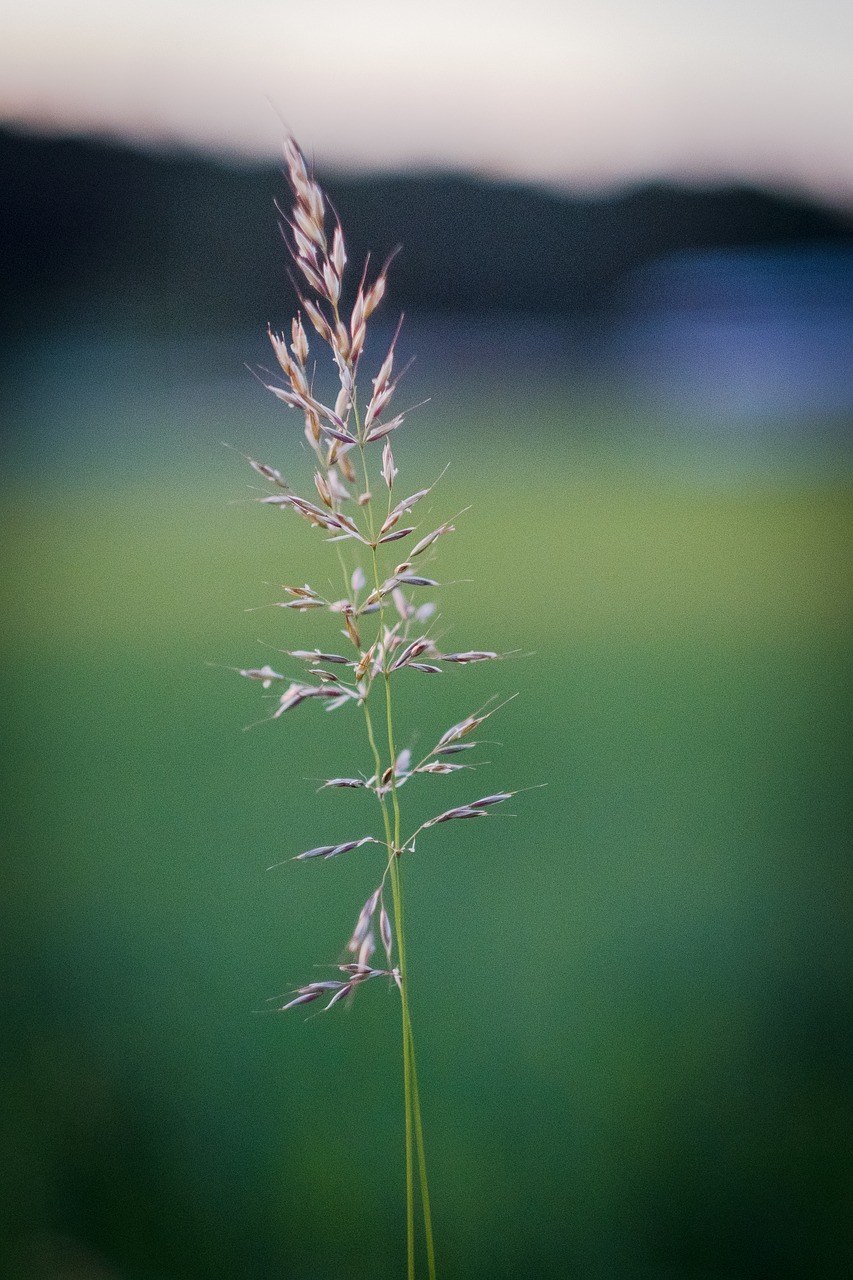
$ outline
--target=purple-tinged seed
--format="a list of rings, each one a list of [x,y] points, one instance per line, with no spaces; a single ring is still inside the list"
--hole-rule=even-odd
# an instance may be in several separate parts
[[[299,1005],[303,1005],[319,998],[323,992],[316,991],[299,995],[281,1007],[279,1011],[284,1011]]]
[[[412,558],[420,554],[435,542],[443,533],[455,531],[455,527],[449,523],[445,523],[438,528],[427,535],[414,545],[410,553]]]
[[[516,794],[514,791],[497,793],[468,803],[470,808],[482,809],[503,802]]]
[[[247,457],[249,464],[258,474],[274,483],[282,489],[286,491],[289,487],[278,470],[268,465],[251,458]]]
[[[467,651],[458,653],[446,654],[441,655],[441,660],[443,661],[463,664],[477,662],[498,658],[499,656],[496,652],[488,651]]]
[[[485,717],[480,717],[473,715],[467,717],[462,721],[453,726],[442,735],[437,745],[440,748],[452,743],[475,729],[478,725],[482,723]]]
[[[293,860],[305,860],[320,857],[326,857],[335,850],[337,846],[333,845],[327,845],[323,846],[319,846],[295,856]]]
[[[393,940],[390,921],[383,905],[380,912],[380,932],[385,952],[390,966]]]
[[[403,539],[414,532],[414,527],[405,527],[401,529],[396,529],[379,538],[379,544],[384,544]]]
[[[268,664],[263,667],[258,669],[239,669],[238,673],[245,678],[261,681],[264,689],[269,688],[273,681],[278,681],[286,678],[273,670]]]
[[[391,448],[390,443],[387,439],[383,448],[382,459],[382,474],[389,491],[391,490],[395,476],[399,473],[395,465]]]
[[[483,809],[474,808],[468,805],[465,805],[454,808],[443,813],[423,824],[424,829],[452,820],[459,820],[476,817],[483,817],[487,816]]]
[[[358,963],[363,966],[367,967],[369,961],[376,948],[375,943],[375,938],[372,930],[368,929],[361,943],[358,954]]]
[[[395,670],[404,665],[430,648],[431,642],[425,637],[421,637],[411,642],[396,659],[392,665],[390,670]]]
[[[430,493],[431,487],[420,490],[404,499],[395,506],[390,514],[399,516],[410,510],[419,501]]]
[[[322,855],[326,858],[330,858],[363,846],[368,843],[382,843],[370,836],[351,841],[347,841],[332,847],[329,851]]]
[[[371,443],[387,436],[393,431],[399,428],[402,424],[405,418],[405,413],[401,413],[384,423],[378,424],[371,428],[365,437],[365,443]]]
[[[438,761],[434,761],[420,767],[414,772],[432,774],[447,774],[464,769],[468,769],[473,766],[454,764]]]
[[[299,659],[315,662],[320,661],[328,663],[346,665],[352,665],[351,660],[343,656],[324,652],[316,649],[309,651],[303,651],[299,650],[291,651],[286,651],[289,655]]]
[[[353,983],[343,985],[333,996],[324,1008],[324,1012],[328,1010],[335,1004],[346,997],[353,989]]]

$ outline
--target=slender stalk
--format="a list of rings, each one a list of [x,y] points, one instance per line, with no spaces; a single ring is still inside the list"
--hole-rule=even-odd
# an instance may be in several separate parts
[[[409,1280],[414,1280],[415,1272],[414,1204],[413,1132],[412,1070],[411,1057],[411,1031],[408,1011],[407,976],[402,924],[400,873],[396,853],[392,857],[390,874],[399,959],[401,996],[404,1073],[406,1168],[407,1216],[407,1251]]]
[[[399,957],[402,1017],[405,1131],[406,1192],[407,1204],[407,1268],[408,1280],[414,1280],[415,1271],[414,1222],[413,1119],[411,1045],[410,1025],[407,1010],[405,952],[402,922],[399,868],[396,852],[396,845],[384,796],[379,796],[385,831],[388,854],[388,865],[392,889],[392,898]],[[377,780],[381,779],[382,773],[381,757],[377,746],[368,704],[366,699],[363,708],[369,741],[374,758]],[[420,1128],[419,1112],[416,1124]]]
[[[403,897],[400,870],[395,855],[392,866],[391,877],[401,974],[403,1030],[406,1041],[405,1068],[409,1077],[408,1089],[411,1099],[418,1158],[419,1177],[430,1280],[435,1280],[435,1259],[429,1194],[423,1138],[423,1132],[416,1072],[413,1034],[408,994]],[[389,751],[394,765],[395,753],[390,678],[385,674],[386,716]],[[400,849],[401,823],[395,773],[392,772],[391,789],[394,819],[394,849]]]
[[[353,303],[343,307],[346,252],[343,233],[293,138],[285,138],[284,149],[294,206],[286,230],[296,273],[304,282],[300,301],[313,333],[331,350],[340,386],[333,408],[315,396],[309,338],[300,312],[291,323],[291,339],[269,330],[283,385],[267,384],[273,395],[304,416],[305,434],[316,459],[314,481],[320,503],[298,496],[277,469],[249,458],[249,463],[274,489],[259,501],[298,514],[337,543],[350,538],[371,552],[373,587],[364,600],[365,563],[349,575],[340,544],[335,548],[344,582],[344,598],[330,601],[307,585],[283,587],[291,598],[280,605],[300,611],[326,609],[343,617],[343,634],[356,652],[355,658],[316,649],[281,651],[308,664],[313,683],[291,679],[269,667],[237,669],[266,688],[285,685],[272,719],[318,697],[330,709],[361,705],[375,776],[329,779],[324,786],[373,789],[381,810],[387,861],[381,881],[362,908],[347,946],[353,959],[337,965],[339,976],[297,986],[281,1009],[290,1009],[323,999],[327,1010],[376,978],[394,979],[400,991],[405,1123],[407,1280],[416,1276],[415,1162],[420,1193],[429,1280],[436,1280],[435,1252],[410,999],[401,855],[413,851],[419,834],[452,819],[482,817],[516,792],[501,791],[441,812],[424,822],[402,842],[399,788],[417,774],[449,774],[465,766],[445,758],[477,744],[460,742],[498,708],[481,709],[445,731],[420,763],[412,765],[410,751],[396,752],[390,675],[405,667],[435,674],[447,663],[464,664],[502,656],[484,649],[445,654],[428,635],[412,634],[413,623],[429,617],[434,605],[413,605],[409,589],[439,585],[412,567],[412,562],[455,526],[447,522],[407,544],[410,551],[390,577],[381,580],[379,548],[416,534],[402,519],[432,488],[422,489],[391,506],[396,469],[390,439],[403,423],[405,411],[389,417],[388,408],[400,377],[392,378],[398,329],[360,415],[355,386],[368,320],[383,298],[390,258],[370,284],[366,264]],[[365,448],[381,442],[381,475],[389,491],[385,514],[374,508]],[[295,860],[335,857],[366,844],[384,843],[371,834],[295,854]],[[382,676],[388,764],[386,769],[370,704],[374,684]],[[377,925],[387,957],[387,967],[374,967]],[[364,634],[366,617],[378,614],[378,628],[371,645]],[[390,879],[393,927],[389,921],[382,893]],[[356,489],[355,452],[359,454],[364,488]],[[388,605],[392,598],[400,618],[386,624]]]
[[[388,851],[388,864],[392,890],[392,900],[399,959],[404,1083],[407,1250],[407,1266],[408,1280],[415,1280],[414,1176],[413,1136],[414,1128],[411,1053],[411,1029],[408,1008],[408,986],[400,875],[397,852],[400,838],[400,815],[396,787],[396,754],[394,746],[388,673],[384,676],[386,699],[386,719],[388,730],[389,764],[394,815],[394,826],[392,834],[385,796],[380,794]],[[372,550],[372,564],[374,585],[378,593],[380,585],[372,499],[367,505],[367,518]],[[365,699],[364,708],[375,759],[381,760],[374,736],[368,706]],[[370,479],[363,446],[359,447],[365,491],[370,492]],[[379,637],[384,629],[384,602],[380,599],[379,620]],[[377,764],[377,789],[381,784],[381,764]],[[360,434],[357,405],[355,409],[356,424]]]
[[[436,1280],[436,1272],[435,1255],[430,1203],[418,1083],[414,1044],[410,1022],[409,1026],[410,1040],[410,1065],[412,1081],[413,1105],[419,1172],[419,1179],[422,1201],[429,1276],[430,1280]]]
[[[430,1201],[417,1074],[414,1041],[411,1019],[407,998],[403,1006],[409,1041],[409,1068],[411,1076],[411,1088],[419,1178],[427,1253],[429,1280],[435,1280],[436,1274],[435,1256]],[[404,936],[404,910],[401,877],[398,877],[399,914],[398,937]]]
[[[402,886],[396,851],[392,863],[391,877],[400,964],[402,989],[401,996],[404,1038],[406,1042],[405,1069],[409,1078],[408,1087],[413,1113],[418,1156],[419,1176],[430,1280],[435,1280],[435,1257],[421,1115],[415,1062],[414,1041],[408,995],[408,978],[407,974]],[[389,754],[391,759],[391,790],[394,820],[394,849],[400,849],[401,819],[396,780],[396,753],[394,737],[390,677],[386,670],[384,677],[387,733]],[[407,1173],[410,1153],[407,1145]]]

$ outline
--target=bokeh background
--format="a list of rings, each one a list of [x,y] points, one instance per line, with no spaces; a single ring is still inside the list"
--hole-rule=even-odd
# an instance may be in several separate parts
[[[423,743],[493,695],[519,695],[490,723],[473,791],[538,786],[483,823],[441,827],[407,867],[413,1000],[441,1276],[619,1280],[840,1280],[852,1271],[851,920],[849,763],[853,206],[849,11],[842,4],[546,4],[329,5],[311,14],[291,3],[103,5],[93,1],[4,11],[0,44],[4,652],[6,858],[3,896],[2,1274],[14,1280],[384,1280],[404,1268],[402,1105],[397,1000],[378,988],[322,1018],[272,1014],[267,1001],[335,960],[374,881],[378,855],[367,848],[330,863],[265,867],[313,844],[361,834],[369,813],[350,792],[314,794],[319,779],[367,767],[360,726],[309,705],[273,724],[263,693],[231,672],[331,638],[314,619],[268,610],[283,582],[322,580],[329,550],[293,517],[258,506],[243,451],[311,484],[299,423],[251,375],[270,362],[264,328],[287,323],[295,305],[272,201],[286,197],[276,155],[284,120],[298,133],[340,212],[355,263],[403,244],[368,358],[379,358],[403,309],[402,357],[417,356],[400,396],[420,407],[394,447],[407,493],[450,466],[428,503],[436,521],[470,507],[440,549],[442,629],[453,646],[516,651],[507,662],[400,681],[400,740]],[[416,819],[473,794],[451,777],[403,793]]]

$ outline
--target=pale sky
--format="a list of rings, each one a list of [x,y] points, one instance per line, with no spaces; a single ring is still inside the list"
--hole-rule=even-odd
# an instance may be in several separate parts
[[[278,155],[283,118],[317,163],[349,168],[448,167],[581,188],[667,176],[701,181],[737,178],[814,191],[853,205],[853,0],[452,0],[138,0],[0,0],[0,120],[58,132],[97,133],[270,157]]]

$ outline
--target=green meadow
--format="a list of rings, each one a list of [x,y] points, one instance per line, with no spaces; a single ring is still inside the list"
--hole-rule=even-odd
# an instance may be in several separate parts
[[[849,988],[853,977],[846,744],[850,712],[850,471],[768,446],[669,434],[649,419],[609,429],[605,410],[588,411],[582,431],[556,396],[478,410],[474,382],[395,445],[401,493],[444,475],[418,514],[423,531],[462,510],[436,558],[438,634],[452,648],[493,647],[506,660],[431,676],[398,673],[398,745],[423,745],[492,696],[513,699],[481,730],[476,772],[414,780],[403,792],[405,826],[499,788],[530,788],[484,820],[425,832],[404,866],[413,1006],[441,1276],[448,1280],[584,1277],[589,1280],[728,1280],[843,1276],[851,1251]],[[3,1058],[4,1180],[13,1190],[3,1273],[26,1280],[61,1274],[44,1260],[69,1249],[81,1276],[160,1280],[391,1278],[401,1275],[405,1245],[399,1002],[377,982],[328,1015],[274,1014],[274,998],[336,963],[383,858],[371,845],[326,864],[285,861],[303,848],[368,834],[377,824],[367,795],[316,791],[323,778],[369,769],[359,713],[307,704],[273,723],[274,698],[230,669],[293,662],[276,651],[334,643],[335,621],[270,608],[285,583],[325,584],[336,569],[332,550],[293,514],[256,505],[255,475],[222,439],[280,468],[308,493],[311,470],[287,414],[234,418],[229,400],[181,430],[179,405],[128,409],[86,433],[86,397],[77,394],[75,435],[58,451],[20,450],[4,496],[6,775],[5,1003],[10,1030]]]

